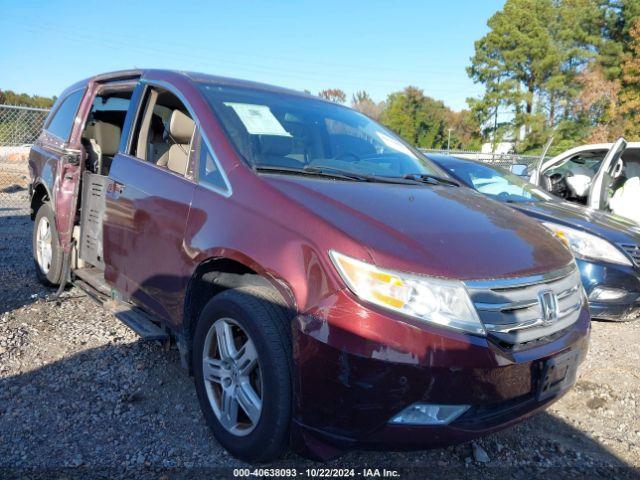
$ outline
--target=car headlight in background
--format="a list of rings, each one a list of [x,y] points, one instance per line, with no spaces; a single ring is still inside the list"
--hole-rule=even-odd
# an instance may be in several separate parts
[[[329,254],[338,271],[350,290],[361,299],[391,310],[431,323],[476,334],[484,335],[485,331],[465,287],[462,282],[400,272],[379,268],[374,265],[349,257],[332,250]]]
[[[630,259],[611,243],[597,236],[578,230],[550,222],[543,222],[543,225],[547,228],[570,249],[577,258],[586,259],[599,260],[624,265],[632,265]]]

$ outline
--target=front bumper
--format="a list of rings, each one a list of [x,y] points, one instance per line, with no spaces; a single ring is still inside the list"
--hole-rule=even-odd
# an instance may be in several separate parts
[[[348,292],[342,291],[330,297],[312,312],[298,317],[294,331],[294,356],[296,369],[293,442],[299,453],[318,459],[326,459],[352,448],[419,449],[462,442],[512,425],[550,404],[563,393],[538,401],[536,395],[545,360],[559,353],[579,349],[581,362],[588,350],[589,316],[585,307],[578,321],[566,330],[564,334],[546,343],[516,351],[509,351],[483,338],[431,326],[360,305]],[[414,402],[471,405],[471,409],[447,426],[409,426],[389,424],[390,418]]]
[[[581,274],[582,281],[588,297],[596,287],[613,288],[626,291],[626,295],[622,298],[610,301],[590,301],[589,306],[592,318],[617,321],[625,321],[640,318],[640,271],[634,267],[581,260],[576,260]]]

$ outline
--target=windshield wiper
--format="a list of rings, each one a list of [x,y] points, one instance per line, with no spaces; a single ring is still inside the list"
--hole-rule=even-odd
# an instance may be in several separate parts
[[[341,171],[324,171],[324,169],[311,168],[307,167],[303,168],[296,168],[273,166],[254,166],[254,170],[260,172],[277,173],[297,175],[301,175],[324,176],[336,179],[356,181],[368,181],[368,178],[359,175]]]
[[[343,180],[365,182],[380,183],[403,184],[417,184],[416,180],[400,178],[401,177],[389,177],[361,174],[331,167],[315,166],[306,166],[303,168],[297,168],[270,166],[254,166],[254,170],[261,172],[277,173],[297,175],[306,175],[321,176]]]
[[[372,177],[371,176],[348,171],[343,170],[331,167],[313,166],[305,166],[303,170],[312,174],[316,174],[333,176],[337,176],[340,178],[345,178],[360,181],[371,181]]]
[[[453,186],[459,186],[461,185],[457,182],[448,178],[435,175],[431,174],[421,173],[413,173],[411,174],[406,174],[403,178],[434,185],[441,184]]]
[[[344,170],[328,166],[307,166],[303,169],[308,172],[317,173],[342,175],[354,180],[378,183],[403,184],[415,184],[415,180],[410,182],[405,181],[410,179],[406,179],[398,177],[391,177],[375,175],[363,174]]]

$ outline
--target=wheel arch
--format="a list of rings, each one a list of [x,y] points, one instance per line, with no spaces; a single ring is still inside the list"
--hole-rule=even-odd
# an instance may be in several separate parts
[[[30,203],[30,214],[31,220],[34,220],[38,210],[46,200],[52,201],[53,198],[47,186],[42,182],[37,182],[33,187],[33,192],[31,196]],[[55,216],[55,209],[54,214]]]
[[[181,334],[178,339],[183,366],[191,366],[191,348],[193,335],[200,313],[208,301],[217,294],[225,290],[247,286],[261,286],[266,287],[277,293],[282,302],[283,307],[292,311],[296,312],[295,298],[291,289],[287,283],[266,272],[249,259],[236,255],[209,257],[200,262],[189,279],[185,292],[183,311],[183,321],[181,327]]]

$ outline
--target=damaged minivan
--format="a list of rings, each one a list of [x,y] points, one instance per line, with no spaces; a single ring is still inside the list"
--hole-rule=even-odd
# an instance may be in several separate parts
[[[176,343],[183,364],[193,376],[204,418],[220,443],[236,457],[253,462],[273,460],[289,446],[310,458],[327,459],[351,448],[424,448],[460,442],[513,425],[559,398],[575,381],[577,369],[587,352],[590,322],[585,293],[571,252],[534,221],[463,186],[397,136],[359,112],[309,95],[271,86],[194,73],[151,70],[108,73],[76,83],[61,94],[30,154],[34,261],[39,280],[54,287],[72,283],[103,304],[144,339]]]

